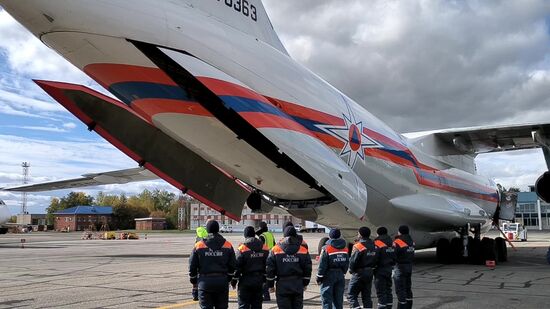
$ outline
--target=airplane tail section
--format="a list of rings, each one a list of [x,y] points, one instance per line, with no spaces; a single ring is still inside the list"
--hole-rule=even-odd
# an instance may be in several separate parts
[[[259,40],[270,45],[281,52],[288,55],[288,53],[279,38],[272,25],[268,15],[263,5],[261,0],[186,0],[192,7],[200,10],[209,15],[220,22],[225,24],[237,30],[255,37]]]

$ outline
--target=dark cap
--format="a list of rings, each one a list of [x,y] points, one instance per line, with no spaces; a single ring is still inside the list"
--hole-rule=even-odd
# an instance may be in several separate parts
[[[248,238],[253,237],[255,237],[255,232],[254,227],[250,226],[246,226],[248,227],[245,227],[244,232],[244,237]]]
[[[284,232],[285,228],[286,230],[286,227],[290,227],[288,226],[294,227],[294,224],[290,221],[288,221],[284,223],[282,227]]]
[[[370,228],[366,227],[361,227],[360,229],[359,227],[359,232],[360,236],[366,239],[370,237],[371,233],[371,232]]]
[[[218,222],[214,220],[211,220],[207,222],[206,227],[208,233],[211,234],[215,234],[219,233],[219,224]]]
[[[405,235],[409,234],[409,227],[406,225],[401,225],[398,229],[399,233],[403,235]]]
[[[284,230],[284,237],[296,237],[297,235],[296,229],[292,226],[287,226]]]
[[[379,227],[377,230],[377,234],[380,235],[387,235],[388,233],[388,231],[386,227]]]
[[[341,237],[341,233],[339,229],[331,229],[329,233],[330,240],[331,239],[339,239]]]

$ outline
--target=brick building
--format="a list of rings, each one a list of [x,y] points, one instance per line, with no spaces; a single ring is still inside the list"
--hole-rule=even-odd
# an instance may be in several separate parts
[[[265,221],[268,225],[269,229],[275,232],[281,232],[283,222],[291,221],[296,224],[303,224],[302,220],[296,218],[288,214],[254,214],[248,207],[244,207],[242,215],[242,220],[238,222],[220,214],[220,213],[197,201],[193,201],[178,209],[178,227],[181,229],[185,229],[186,214],[188,217],[190,229],[196,229],[197,226],[204,225],[208,219],[213,219],[218,221],[220,225],[228,227],[235,231],[243,231],[247,225],[256,226],[259,221]]]
[[[54,226],[54,230],[59,231],[82,231],[91,229],[96,230],[100,229],[102,225],[109,225],[112,221],[113,210],[111,206],[75,206],[55,213]]]
[[[164,218],[154,218],[148,217],[150,218],[136,218],[135,220],[136,226],[136,230],[164,230],[166,227],[166,219]]]

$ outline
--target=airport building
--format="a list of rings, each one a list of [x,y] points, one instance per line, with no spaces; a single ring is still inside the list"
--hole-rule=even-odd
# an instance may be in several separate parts
[[[296,218],[287,214],[254,214],[249,208],[245,206],[242,215],[242,220],[238,222],[220,214],[220,213],[197,201],[193,201],[184,206],[179,208],[178,216],[179,228],[184,230],[183,225],[185,225],[186,211],[188,211],[189,217],[189,228],[192,229],[205,224],[207,220],[212,219],[217,220],[225,230],[236,231],[243,231],[247,225],[255,226],[261,221],[265,221],[271,231],[278,232],[282,232],[282,226],[284,222],[291,221],[295,224],[302,224],[302,220]]]
[[[528,229],[535,230],[533,229],[543,230],[550,229],[550,204],[546,203],[538,198],[536,192],[518,192],[518,202],[516,208],[516,222],[524,225]]]
[[[74,231],[95,230],[99,230],[102,225],[109,225],[112,221],[113,210],[111,206],[77,206],[59,211],[55,213],[54,226],[54,230],[59,231]]]
[[[166,219],[164,218],[154,218],[150,217],[148,218],[136,218],[135,221],[136,230],[162,230],[166,229]]]

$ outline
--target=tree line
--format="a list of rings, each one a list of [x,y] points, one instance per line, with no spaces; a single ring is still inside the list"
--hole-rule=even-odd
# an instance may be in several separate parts
[[[116,195],[107,194],[100,192],[95,196],[88,195],[83,192],[71,192],[66,196],[59,198],[52,198],[49,206],[46,210],[48,223],[53,224],[55,217],[54,213],[66,209],[77,206],[113,206],[113,219],[111,228],[118,229],[135,229],[135,223],[134,219],[148,217],[166,218],[167,228],[172,229],[177,228],[178,224],[178,208],[191,199],[189,196],[177,196],[173,193],[163,190],[156,189],[152,191],[145,189],[140,194],[128,196],[124,194]]]

